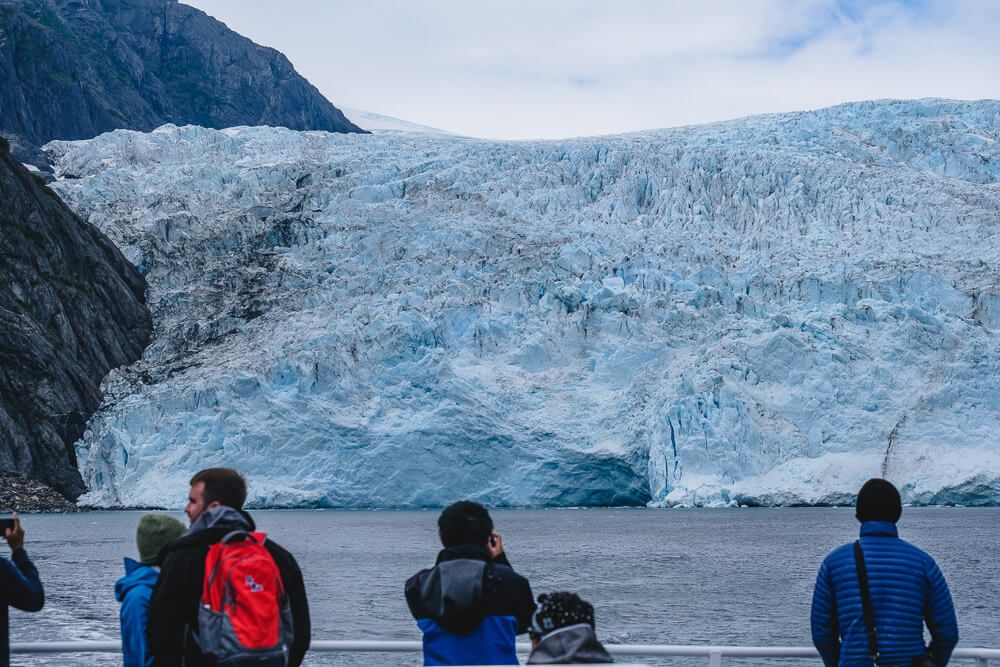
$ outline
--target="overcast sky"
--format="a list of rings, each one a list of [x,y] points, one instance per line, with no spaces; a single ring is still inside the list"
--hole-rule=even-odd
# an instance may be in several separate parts
[[[734,0],[730,1],[602,0],[186,0],[256,42],[279,49],[335,105],[359,108],[473,136],[496,138],[550,138],[611,133],[714,121],[758,113],[810,109],[859,99],[937,97],[972,99],[1000,97],[1000,0]]]

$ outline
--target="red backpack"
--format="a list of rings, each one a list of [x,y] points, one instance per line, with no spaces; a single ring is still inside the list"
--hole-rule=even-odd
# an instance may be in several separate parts
[[[209,548],[206,563],[197,640],[201,652],[228,666],[283,667],[287,665],[293,634],[290,606],[277,565],[264,544],[267,535],[258,532],[234,531]]]

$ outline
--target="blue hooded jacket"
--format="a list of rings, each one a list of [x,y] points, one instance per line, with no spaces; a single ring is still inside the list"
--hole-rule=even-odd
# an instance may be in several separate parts
[[[13,551],[10,559],[0,558],[0,636],[0,667],[6,667],[10,664],[8,626],[8,605],[26,611],[39,611],[44,603],[44,592],[37,570],[30,560],[25,550],[21,548]]]
[[[887,521],[870,521],[862,523],[860,541],[866,565],[882,664],[901,663],[909,666],[911,658],[925,654],[923,629],[925,622],[933,639],[929,647],[938,666],[945,667],[958,640],[957,622],[948,586],[936,563],[928,554],[899,538],[896,525]],[[812,600],[811,623],[812,637],[826,667],[868,667],[872,665],[852,543],[840,547],[827,556],[819,571]]]
[[[129,557],[124,559],[126,575],[115,583],[115,595],[120,604],[120,620],[123,660],[124,667],[153,667],[153,659],[147,649],[146,631],[149,602],[154,587],[159,576],[159,568],[143,565]]]

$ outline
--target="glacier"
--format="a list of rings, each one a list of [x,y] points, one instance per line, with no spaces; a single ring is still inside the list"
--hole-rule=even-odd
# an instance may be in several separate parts
[[[156,331],[144,358],[105,380],[105,402],[76,446],[90,506],[178,506],[192,472],[205,466],[234,465],[248,474],[254,506],[428,507],[466,497],[505,507],[646,504],[653,506],[848,504],[865,478],[883,475],[897,483],[907,503],[980,505],[1000,503],[1000,165],[1000,102],[930,100],[858,102],[813,112],[770,115],[700,126],[559,141],[507,142],[402,132],[347,136],[254,126],[217,130],[166,125],[150,133],[117,130],[88,141],[49,143],[60,197],[113,240],[146,276]]]

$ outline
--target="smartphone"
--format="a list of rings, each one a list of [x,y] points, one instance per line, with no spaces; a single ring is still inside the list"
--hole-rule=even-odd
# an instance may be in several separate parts
[[[0,514],[0,539],[5,535],[7,529],[14,529],[14,521],[11,514]]]

